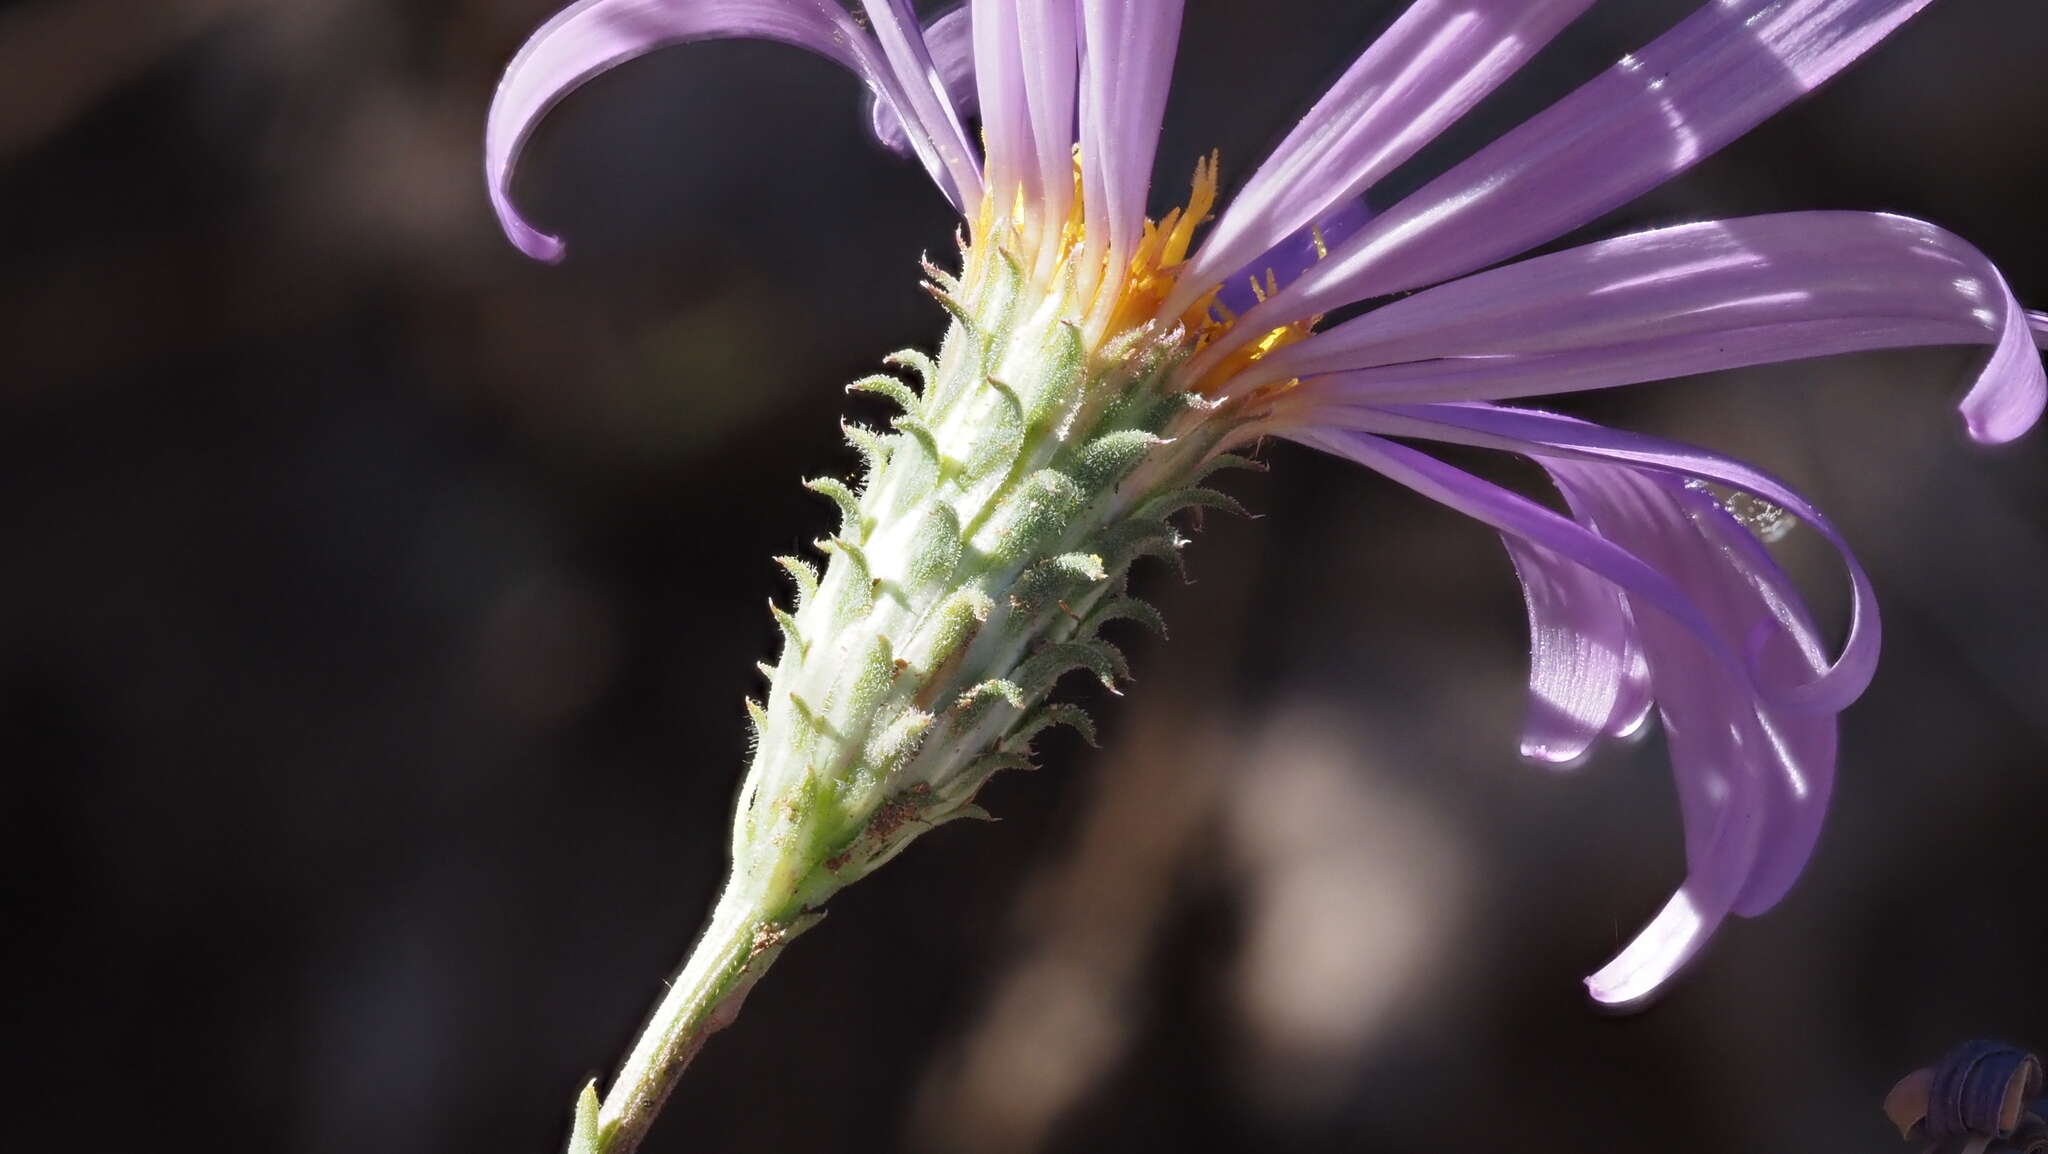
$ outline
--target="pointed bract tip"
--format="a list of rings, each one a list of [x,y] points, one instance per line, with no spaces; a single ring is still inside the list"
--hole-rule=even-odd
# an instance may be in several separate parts
[[[565,1154],[602,1154],[604,1149],[599,1126],[600,1104],[596,1080],[591,1079],[576,1100],[571,1130]]]

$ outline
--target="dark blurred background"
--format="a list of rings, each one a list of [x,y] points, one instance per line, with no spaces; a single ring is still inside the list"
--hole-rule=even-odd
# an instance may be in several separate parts
[[[479,179],[482,120],[497,72],[552,0],[27,0],[0,7],[1,398],[0,911],[12,1150],[558,1151],[575,1090],[618,1060],[713,897],[746,738],[741,702],[775,641],[762,601],[783,588],[769,559],[827,530],[831,513],[796,481],[852,463],[835,432],[844,383],[943,327],[916,283],[918,253],[948,254],[953,223],[919,171],[869,144],[855,81],[796,50],[730,43],[667,51],[591,85],[541,129],[521,177],[522,200],[573,247],[559,268],[524,261],[495,232]],[[1570,399],[1565,409],[1748,455],[1806,487],[1858,545],[1885,599],[1888,652],[1874,688],[1844,720],[1839,798],[1808,876],[1773,915],[1732,925],[1660,1005],[1627,1019],[1595,1013],[1578,983],[1655,911],[1683,871],[1675,801],[1655,734],[1559,774],[1517,760],[1527,634],[1510,568],[1491,533],[1359,471],[1287,446],[1237,489],[1263,520],[1213,520],[1191,551],[1196,584],[1147,573],[1175,640],[1132,639],[1139,685],[1104,710],[1105,749],[1051,738],[1044,773],[1002,781],[987,799],[1000,824],[944,830],[835,904],[690,1071],[647,1151],[1853,1151],[1903,1149],[1877,1110],[1892,1080],[1976,1034],[2048,1046],[2048,925],[2040,895],[2048,767],[2048,439],[1977,451],[1950,406],[1983,352],[1936,350],[1829,360]],[[1937,220],[1981,245],[2036,307],[2048,301],[2048,10],[2037,0],[1944,0],[1826,91],[1587,233],[1792,207],[1886,209]],[[1160,159],[1167,189],[1211,146],[1238,179],[1400,6],[1375,0],[1192,0]],[[1692,0],[1610,0],[1398,177],[1409,188],[1671,24]],[[1797,531],[1782,549],[1838,630],[1842,584],[1824,547]]]

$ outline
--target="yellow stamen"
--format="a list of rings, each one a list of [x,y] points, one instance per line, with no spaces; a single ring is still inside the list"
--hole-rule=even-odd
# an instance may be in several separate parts
[[[1221,154],[1214,152],[1197,163],[1186,208],[1171,210],[1159,223],[1146,222],[1144,236],[1130,261],[1128,274],[1118,299],[1110,306],[1105,332],[1118,332],[1150,321],[1177,284],[1180,265],[1185,261],[1197,228],[1208,220],[1216,200]],[[1206,317],[1182,318],[1194,332],[1206,326]]]
[[[1197,162],[1186,207],[1171,210],[1158,221],[1146,221],[1135,251],[1127,257],[1126,275],[1113,296],[1070,302],[1092,321],[1087,325],[1098,347],[1119,333],[1157,322],[1177,323],[1197,350],[1237,324],[1238,317],[1217,301],[1223,285],[1212,285],[1176,318],[1161,317],[1160,308],[1175,290],[1199,227],[1210,219],[1218,194],[1221,154],[1214,152]],[[1074,196],[1052,244],[1052,285],[1055,292],[1087,291],[1092,279],[1076,267],[1086,250],[1086,217],[1080,152],[1074,152]],[[1252,363],[1307,336],[1321,317],[1312,317],[1269,330],[1223,359],[1195,384],[1195,390],[1211,394]],[[1051,223],[1035,222],[1020,190],[1003,227],[1012,243],[1029,252],[1048,242],[1026,235]],[[977,256],[1003,246],[990,232],[998,227],[992,196],[985,197],[973,233],[991,243],[976,245]],[[1278,291],[1277,279],[1270,270],[1251,278],[1252,293],[1262,302]],[[1328,247],[1319,229],[1311,231],[1319,260],[1327,255]],[[1262,395],[1292,382],[1259,389]],[[970,282],[980,269],[969,268]]]

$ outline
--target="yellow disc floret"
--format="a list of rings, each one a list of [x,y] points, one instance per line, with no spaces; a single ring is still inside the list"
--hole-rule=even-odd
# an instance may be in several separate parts
[[[1187,203],[1145,223],[1142,237],[1130,255],[1109,253],[1103,262],[1123,260],[1123,277],[1106,276],[1107,268],[1085,268],[1087,230],[1079,152],[1076,148],[1073,197],[1056,231],[1040,218],[1020,188],[1006,216],[999,216],[992,197],[984,199],[972,230],[977,243],[968,248],[963,279],[970,288],[984,280],[987,258],[993,253],[1023,269],[1039,272],[1032,279],[1060,298],[1062,308],[1083,328],[1091,353],[1103,349],[1123,333],[1150,325],[1178,331],[1192,353],[1233,328],[1239,318],[1217,300],[1223,284],[1212,285],[1178,316],[1166,317],[1159,311],[1175,291],[1198,229],[1209,220],[1218,197],[1220,155],[1214,152],[1197,162]],[[1234,376],[1273,351],[1305,338],[1321,318],[1317,315],[1273,328],[1230,354],[1188,386],[1198,392],[1213,393]],[[1251,278],[1253,294],[1262,301],[1277,288],[1271,271]],[[1290,381],[1260,389],[1262,394],[1286,388]],[[1318,234],[1317,252],[1325,251]]]

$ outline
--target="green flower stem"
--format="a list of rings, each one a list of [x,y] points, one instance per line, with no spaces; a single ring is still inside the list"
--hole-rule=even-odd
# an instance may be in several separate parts
[[[733,1022],[747,993],[788,942],[817,921],[817,914],[783,919],[763,915],[758,897],[734,886],[727,889],[685,963],[647,1023],[600,1106],[593,1082],[579,1101],[567,1154],[633,1154],[680,1076],[709,1036]]]

